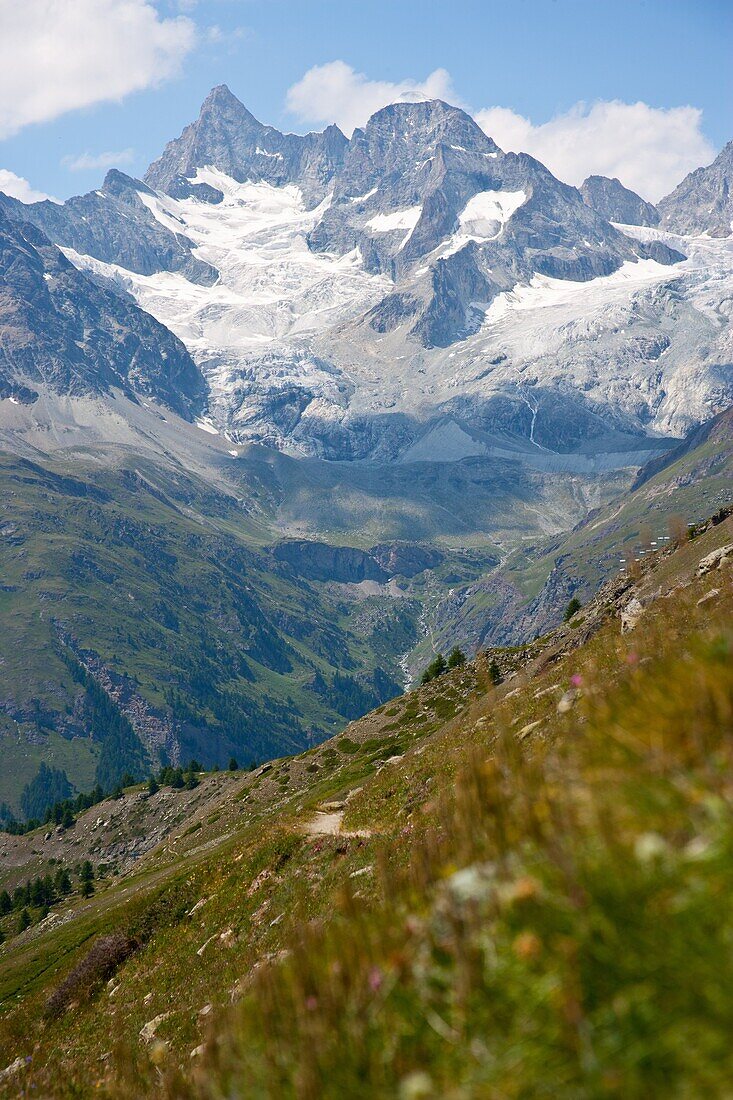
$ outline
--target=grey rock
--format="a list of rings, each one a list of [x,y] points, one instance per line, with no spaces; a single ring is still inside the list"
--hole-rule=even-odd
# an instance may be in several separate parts
[[[335,174],[342,162],[348,141],[336,126],[330,126],[323,132],[304,135],[283,134],[275,128],[261,124],[231,92],[224,84],[213,89],[204,102],[197,120],[185,128],[180,137],[169,143],[160,158],[151,165],[145,176],[145,182],[152,187],[179,197],[192,195],[206,201],[220,201],[213,188],[206,192],[187,182],[199,169],[211,164],[237,181],[268,182],[275,186],[298,183],[308,204],[315,205],[323,199]]]
[[[48,201],[30,204],[0,194],[0,209],[14,220],[31,223],[43,231],[55,244],[144,275],[165,271],[178,271],[191,281],[203,285],[211,285],[219,277],[213,267],[193,256],[191,243],[184,233],[174,233],[159,222],[141,199],[141,194],[154,194],[145,184],[113,169],[107,175],[101,189],[70,199],[62,205]]]
[[[283,541],[275,545],[272,552],[275,560],[290,565],[299,575],[312,580],[348,583],[359,583],[365,580],[373,580],[383,583],[388,579],[388,575],[368,552],[351,547],[333,546],[318,541],[293,539]]]
[[[733,141],[729,141],[710,166],[699,168],[692,172],[667,196],[658,203],[662,228],[683,234],[701,234],[706,232],[715,237],[726,237],[731,234],[733,218]]]
[[[585,203],[608,221],[630,225],[647,226],[656,226],[661,218],[654,205],[646,201],[633,191],[625,187],[618,179],[597,175],[591,175],[584,181],[579,189]]]
[[[188,420],[203,407],[207,393],[205,381],[181,342],[133,302],[97,285],[76,269],[36,226],[12,221],[0,213],[0,394],[28,404],[35,400],[34,385],[45,384],[58,393],[74,395],[107,393],[116,387],[134,399],[143,395],[159,400]]]

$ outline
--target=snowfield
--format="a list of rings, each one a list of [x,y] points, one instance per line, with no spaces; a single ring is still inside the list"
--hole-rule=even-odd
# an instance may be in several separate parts
[[[653,229],[619,226],[620,231],[644,240],[662,239],[689,257],[671,268],[649,260],[626,263],[612,275],[580,283],[538,276],[487,303],[474,303],[474,334],[448,348],[425,348],[410,335],[410,322],[379,334],[364,320],[365,314],[395,288],[388,276],[367,273],[358,248],[342,257],[308,250],[307,237],[331,201],[307,211],[298,187],[236,182],[214,168],[204,168],[192,180],[218,188],[225,196],[220,205],[139,193],[159,223],[193,241],[195,255],[219,270],[219,280],[210,288],[191,283],[181,273],[144,276],[65,250],[73,263],[119,285],[184,342],[211,384],[209,417],[198,425],[205,431],[220,431],[234,442],[260,441],[297,453],[370,457],[424,456],[417,442],[428,430],[435,458],[476,452],[476,437],[464,438],[467,422],[455,409],[505,393],[527,411],[526,446],[538,462],[543,417],[549,394],[567,394],[603,411],[612,406],[628,430],[679,435],[733,398],[733,239],[684,238]],[[525,192],[483,191],[472,198],[460,214],[458,228],[432,256],[433,261],[461,249],[468,241],[494,239],[526,200]],[[373,216],[366,225],[373,233],[405,232],[403,248],[423,212],[420,205]],[[422,267],[407,275],[401,289],[418,294],[429,269]],[[448,415],[456,421],[449,431],[434,432],[435,420]],[[373,193],[349,199],[358,204]]]

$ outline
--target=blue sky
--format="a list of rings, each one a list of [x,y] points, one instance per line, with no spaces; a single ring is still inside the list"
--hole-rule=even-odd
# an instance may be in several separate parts
[[[346,129],[363,121],[373,108],[413,88],[454,100],[473,112],[503,147],[527,148],[572,183],[591,171],[615,174],[653,200],[733,137],[733,1],[724,0],[371,0],[47,0],[0,0],[0,187],[12,190],[11,172],[27,180],[32,188],[62,198],[97,186],[112,163],[137,176],[196,113],[211,86],[226,82],[258,118],[283,128],[303,131],[335,120]]]

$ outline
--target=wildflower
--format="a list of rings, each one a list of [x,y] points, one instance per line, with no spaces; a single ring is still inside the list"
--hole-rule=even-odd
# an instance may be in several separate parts
[[[374,992],[378,992],[383,983],[383,976],[381,970],[376,965],[369,971],[368,982],[370,989]]]
[[[576,673],[571,676],[570,682],[573,687],[578,688],[583,684],[583,678],[581,674]]]
[[[626,660],[628,665],[633,666],[637,664],[639,659],[638,654],[634,651],[630,651],[627,655]]]
[[[703,836],[697,836],[690,840],[686,845],[684,849],[684,855],[686,859],[693,861],[705,860],[710,858],[714,853],[714,849],[709,839]]]
[[[531,900],[537,897],[541,891],[540,883],[534,878],[528,875],[519,878],[507,886],[504,898],[509,901],[520,902]]]
[[[448,884],[451,892],[457,902],[481,901],[488,897],[492,892],[495,873],[494,865],[490,864],[472,865],[456,871],[449,877]]]
[[[407,1075],[400,1083],[399,1094],[400,1100],[426,1100],[433,1095],[433,1084],[431,1079],[428,1074],[423,1071],[416,1071]]]
[[[318,999],[315,995],[311,995],[306,998],[305,1003],[306,1008],[310,1011],[315,1011],[318,1006]]]
[[[657,833],[649,832],[640,835],[636,840],[634,847],[634,852],[637,860],[641,863],[649,863],[662,858],[668,851],[668,845],[665,839]]]
[[[157,1040],[151,1047],[149,1056],[154,1065],[158,1066],[162,1065],[165,1060],[167,1055],[168,1045],[164,1040]]]
[[[512,946],[514,951],[518,958],[524,961],[530,961],[535,959],[540,955],[542,946],[539,938],[533,931],[526,931],[519,934],[515,939]]]

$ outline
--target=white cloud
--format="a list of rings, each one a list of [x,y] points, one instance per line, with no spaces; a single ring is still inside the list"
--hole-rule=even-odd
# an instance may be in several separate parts
[[[104,170],[131,164],[135,157],[134,149],[128,148],[117,152],[113,151],[105,151],[98,154],[91,154],[87,152],[76,156],[70,155],[64,157],[61,163],[71,171]]]
[[[508,108],[494,107],[476,112],[478,124],[506,151],[526,152],[540,160],[560,179],[578,186],[590,173],[615,177],[648,200],[655,202],[669,192],[691,170],[713,160],[716,151],[701,132],[702,111],[694,107],[654,108],[642,102],[601,101],[589,106],[580,102],[567,112],[539,126]]]
[[[212,24],[206,28],[204,35],[204,39],[208,45],[216,46],[225,44],[231,46],[240,41],[248,39],[252,37],[252,32],[250,28],[243,25],[239,25],[229,29],[223,29],[217,24]]]
[[[156,85],[175,75],[195,42],[195,24],[187,17],[162,18],[149,0],[21,0],[0,0],[0,139],[15,133],[30,124],[51,120],[67,112],[105,101],[118,101],[132,92]]]
[[[34,189],[26,178],[22,177],[7,169],[0,169],[0,192],[18,199],[25,203],[32,203],[48,199],[58,204],[59,200],[43,192]]]
[[[456,103],[459,99],[452,85],[450,74],[444,69],[436,69],[422,82],[409,79],[397,82],[371,80],[342,61],[338,60],[311,68],[287,91],[286,106],[301,122],[311,125],[325,125],[335,122],[348,137],[356,127],[361,127],[374,112],[393,102],[437,98]]]

